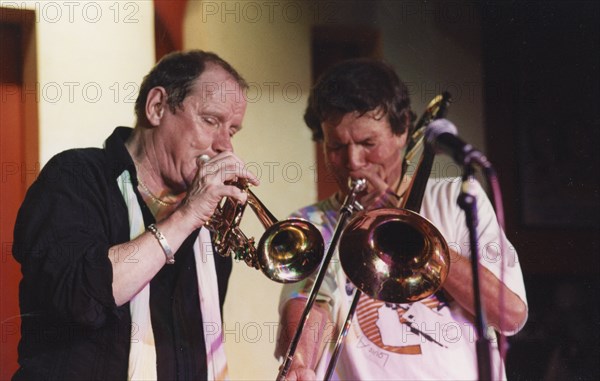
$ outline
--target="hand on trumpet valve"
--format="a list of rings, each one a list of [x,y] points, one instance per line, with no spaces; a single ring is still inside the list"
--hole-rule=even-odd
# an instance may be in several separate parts
[[[246,169],[244,163],[232,152],[226,151],[209,158],[208,155],[202,155],[196,159],[196,173],[188,189],[187,194],[183,201],[181,211],[195,226],[200,227],[208,221],[220,204],[223,198],[231,198],[243,204],[247,201],[247,193],[238,185],[240,181],[250,185],[259,185],[259,179]]]

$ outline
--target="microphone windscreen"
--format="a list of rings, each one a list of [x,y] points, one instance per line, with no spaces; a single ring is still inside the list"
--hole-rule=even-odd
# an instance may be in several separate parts
[[[437,138],[440,134],[448,133],[456,136],[458,133],[456,126],[453,123],[446,119],[437,119],[428,124],[425,130],[424,135],[426,140],[429,144],[434,145]]]

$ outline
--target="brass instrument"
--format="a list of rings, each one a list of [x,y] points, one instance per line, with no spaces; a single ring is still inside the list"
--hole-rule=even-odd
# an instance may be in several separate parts
[[[320,231],[313,225],[304,219],[294,218],[278,221],[259,199],[249,190],[246,181],[239,180],[233,184],[248,193],[247,203],[243,204],[226,196],[205,226],[213,233],[213,244],[215,249],[220,255],[227,256],[233,255],[235,260],[243,260],[249,266],[261,270],[269,279],[281,283],[290,283],[299,281],[309,276],[320,264],[324,251],[324,242]],[[253,238],[248,238],[239,227],[246,205],[250,206],[266,230],[259,241],[257,246]]]
[[[334,254],[341,233],[351,215],[357,210],[363,210],[362,206],[357,200],[358,195],[366,189],[366,179],[349,179],[349,185],[350,191],[346,196],[343,204],[340,210],[340,214],[329,246],[327,252],[322,261],[321,266],[317,274],[305,307],[298,323],[298,327],[290,343],[277,377],[276,381],[285,381],[292,364],[293,359],[311,310],[321,286],[325,278],[328,266]]]
[[[450,264],[448,246],[443,236],[433,224],[416,213],[405,209],[384,208],[361,213],[355,217],[347,227],[341,238],[339,252],[342,267],[347,276],[359,290],[372,298],[390,303],[405,303],[419,301],[433,294],[441,287],[448,273]]]

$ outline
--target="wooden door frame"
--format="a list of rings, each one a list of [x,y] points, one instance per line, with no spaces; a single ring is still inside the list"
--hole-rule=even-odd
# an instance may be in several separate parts
[[[2,286],[0,297],[1,340],[0,345],[0,380],[9,379],[17,368],[17,347],[20,337],[20,324],[18,294],[18,288],[21,277],[20,268],[12,256],[12,235],[17,209],[24,197],[26,190],[39,173],[38,107],[39,101],[38,89],[35,26],[35,11],[23,9],[0,7],[0,27],[4,32],[0,44],[4,45],[0,77],[0,112],[7,123],[0,126],[2,133],[2,146],[11,148],[2,153],[2,190],[0,196],[2,211],[0,215],[2,228],[2,262],[0,266],[0,279]]]

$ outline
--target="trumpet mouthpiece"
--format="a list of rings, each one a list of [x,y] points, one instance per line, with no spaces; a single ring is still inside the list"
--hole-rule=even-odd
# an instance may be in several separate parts
[[[355,179],[349,178],[349,185],[350,189],[352,189],[357,193],[362,192],[365,188],[366,190],[367,183],[366,179],[362,178],[358,179]]]

